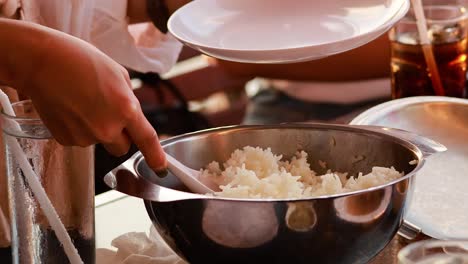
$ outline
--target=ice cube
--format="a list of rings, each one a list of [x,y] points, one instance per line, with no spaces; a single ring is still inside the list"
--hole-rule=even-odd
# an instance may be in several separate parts
[[[419,37],[417,32],[406,32],[408,33],[404,33],[398,36],[398,42],[401,43],[409,45],[415,45],[419,44]]]
[[[459,41],[464,37],[464,33],[461,25],[457,23],[453,24],[445,25],[431,25],[430,29],[428,31],[430,39],[433,44],[436,44],[451,43]]]

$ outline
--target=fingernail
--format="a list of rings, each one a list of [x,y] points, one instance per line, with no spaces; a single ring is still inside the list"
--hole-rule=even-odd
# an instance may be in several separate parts
[[[168,174],[168,170],[166,168],[162,168],[154,169],[153,167],[153,170],[158,177],[163,178],[167,176]]]

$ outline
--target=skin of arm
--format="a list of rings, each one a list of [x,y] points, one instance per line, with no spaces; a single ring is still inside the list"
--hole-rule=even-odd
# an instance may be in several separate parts
[[[210,58],[210,61],[222,68],[229,74],[236,76],[259,77],[303,81],[331,81],[350,81],[380,78],[389,76],[390,72],[390,42],[386,33],[375,40],[367,44],[352,50],[325,58],[306,62],[290,64],[253,64],[232,62],[215,59]]]
[[[47,46],[49,35],[32,24],[28,26],[24,26],[20,23],[7,19],[0,18],[0,34],[2,41],[0,41],[0,49],[4,52],[0,52],[0,82],[5,85],[18,88],[24,87],[24,81],[29,76],[39,67],[39,63],[44,55],[44,46]]]

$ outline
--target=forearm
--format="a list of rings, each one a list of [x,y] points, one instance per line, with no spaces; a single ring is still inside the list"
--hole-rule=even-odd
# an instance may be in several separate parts
[[[21,21],[0,18],[0,50],[3,52],[0,52],[0,83],[16,88],[24,87],[24,81],[32,75],[39,65],[50,37],[48,31],[39,26],[29,23]]]
[[[213,60],[229,74],[236,76],[242,76],[255,77],[259,76],[267,78],[312,81],[347,81],[380,78],[389,76],[390,68],[390,42],[386,34],[379,38],[365,45],[349,51],[322,59],[307,62],[284,65],[282,64],[252,64],[238,63],[219,60]]]

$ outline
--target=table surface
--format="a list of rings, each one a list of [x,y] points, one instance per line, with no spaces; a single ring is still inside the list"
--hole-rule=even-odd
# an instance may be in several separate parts
[[[112,239],[129,232],[144,232],[148,233],[151,226],[151,222],[144,207],[143,200],[124,195],[114,191],[110,191],[96,196],[96,247],[101,248],[116,249],[111,246]],[[407,244],[407,241],[397,235],[382,252],[369,263],[376,264],[390,264],[397,263],[397,254],[399,250]]]

